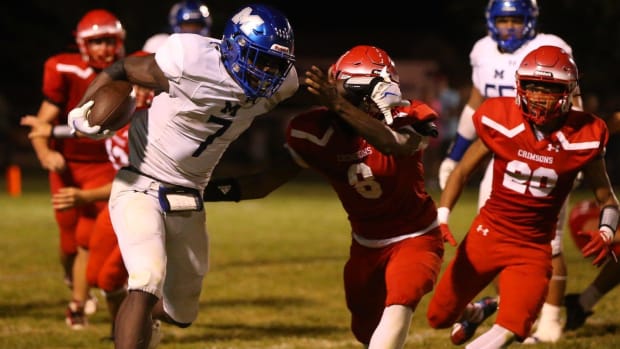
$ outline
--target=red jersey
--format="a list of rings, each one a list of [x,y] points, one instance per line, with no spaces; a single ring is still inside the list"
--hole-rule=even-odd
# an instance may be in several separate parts
[[[121,168],[129,165],[129,145],[128,136],[129,124],[123,127],[115,132],[113,136],[106,139],[105,143],[109,161],[110,161],[115,169],[118,170]]]
[[[293,154],[325,177],[336,192],[348,216],[353,232],[367,239],[386,239],[415,232],[427,228],[436,218],[436,208],[432,199],[425,190],[422,151],[406,156],[385,155],[376,149],[332,112],[324,108],[319,108],[297,116],[290,121],[287,130],[287,143]],[[402,127],[436,116],[434,110],[419,102],[415,102],[395,119],[393,127]]]
[[[549,242],[554,237],[558,214],[567,196],[571,190],[576,175],[587,163],[602,156],[608,139],[608,131],[603,120],[591,114],[572,110],[568,113],[567,120],[561,128],[538,140],[532,127],[522,116],[522,112],[511,96],[486,99],[475,113],[473,119],[477,134],[494,155],[492,193],[480,213],[502,233],[518,239],[539,242]]]
[[[78,53],[66,53],[52,56],[45,62],[43,80],[43,94],[48,101],[58,106],[62,110],[55,124],[66,124],[69,111],[73,109],[82,97],[88,86],[98,73],[84,61]],[[108,160],[103,140],[93,140],[85,137],[62,139],[53,139],[51,146],[58,151],[69,161],[107,162]]]

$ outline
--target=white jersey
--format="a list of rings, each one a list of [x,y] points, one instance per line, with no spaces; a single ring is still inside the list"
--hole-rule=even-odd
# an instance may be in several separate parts
[[[572,55],[572,49],[567,43],[556,35],[548,34],[537,34],[533,39],[526,42],[518,49],[512,53],[503,53],[499,51],[497,43],[489,36],[479,39],[474,45],[470,53],[470,63],[472,67],[472,82],[475,87],[485,98],[503,96],[516,96],[516,82],[515,73],[523,58],[531,51],[541,46],[548,45],[558,46]]]
[[[296,70],[292,68],[283,84],[275,95],[268,99],[260,98],[255,101],[249,101],[241,88],[227,71],[222,62],[219,48],[220,40],[193,34],[172,34],[155,53],[155,60],[169,81],[169,93],[162,92],[155,97],[150,108],[135,115],[130,126],[130,164],[144,174],[166,183],[203,190],[207,183],[213,170],[230,143],[249,127],[255,117],[272,109],[281,101],[292,96],[298,90],[298,78]]]

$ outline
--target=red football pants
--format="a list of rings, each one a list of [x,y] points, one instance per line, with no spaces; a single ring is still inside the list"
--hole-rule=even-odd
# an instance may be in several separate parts
[[[499,308],[496,323],[511,331],[521,338],[527,337],[546,297],[549,280],[552,272],[550,243],[535,243],[506,237],[481,218],[477,216],[465,238],[458,247],[456,254],[439,281],[430,302],[427,314],[428,323],[434,328],[448,328],[459,319],[467,304],[483,290],[499,274],[498,286],[501,304]]]
[[[106,205],[102,212],[101,212],[96,221],[94,230],[89,245],[89,257],[87,269],[87,279],[90,286],[97,287],[106,292],[113,292],[125,286],[127,281],[128,275],[123,262],[120,250],[118,246],[117,239],[111,223],[108,207]]]
[[[370,248],[362,246],[353,240],[350,250],[350,256],[344,268],[344,277],[346,302],[351,314],[351,330],[360,343],[368,344],[372,335],[380,320],[385,307],[396,304],[411,307],[414,311],[423,296],[432,291],[440,271],[444,249],[440,230],[437,228],[424,235],[408,239],[380,248]]]
[[[63,254],[75,254],[77,251],[77,246],[88,247],[91,232],[98,214],[107,206],[107,201],[100,201],[78,207],[64,210],[55,210],[55,218],[59,228],[60,234],[60,247]],[[81,162],[68,162],[66,170],[61,173],[49,172],[50,189],[52,194],[56,193],[60,188],[67,187],[76,187],[82,189],[90,189],[102,186],[112,181],[116,172],[110,162],[91,163]]]

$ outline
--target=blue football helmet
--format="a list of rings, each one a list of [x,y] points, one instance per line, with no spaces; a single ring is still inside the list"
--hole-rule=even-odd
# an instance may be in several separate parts
[[[198,1],[190,0],[186,0],[174,4],[169,13],[169,23],[172,33],[178,33],[189,32],[182,28],[182,24],[191,23],[196,24],[200,29],[194,33],[206,36],[210,35],[210,29],[212,25],[212,21],[208,7],[204,4]]]
[[[253,99],[261,97],[269,98],[275,93],[285,79],[294,63],[294,34],[288,19],[279,11],[269,6],[260,4],[246,6],[240,10],[228,20],[225,26],[221,43],[222,58],[224,66],[249,97]]]
[[[485,14],[487,27],[492,38],[497,42],[499,47],[505,52],[512,53],[529,40],[535,37],[536,33],[536,26],[538,14],[538,6],[535,0],[490,0],[487,6]],[[519,17],[523,17],[524,22],[524,26],[521,33],[512,33],[508,39],[502,40],[500,33],[495,23],[497,18],[502,16]]]

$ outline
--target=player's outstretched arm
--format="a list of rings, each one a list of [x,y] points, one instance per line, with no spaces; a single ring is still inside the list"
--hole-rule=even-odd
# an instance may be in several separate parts
[[[470,176],[482,162],[491,152],[479,138],[469,148],[461,160],[447,180],[446,186],[440,197],[439,206],[441,207],[445,207],[451,210],[460,196]]]
[[[477,137],[472,118],[475,111],[482,103],[484,99],[478,89],[472,86],[469,98],[461,113],[456,135],[449,149],[446,157],[441,163],[439,169],[439,185],[442,190],[445,188],[446,182],[450,174],[454,169],[472,143]]]
[[[452,172],[448,179],[439,201],[438,213],[437,217],[444,241],[456,247],[456,242],[449,228],[448,223],[450,212],[458,200],[469,177],[477,167],[491,152],[482,141],[479,139],[471,145],[461,161]]]
[[[414,132],[399,132],[391,128],[384,122],[374,118],[364,111],[354,105],[344,97],[345,93],[343,86],[331,81],[321,69],[313,65],[305,74],[305,81],[308,91],[317,96],[323,105],[335,112],[346,122],[350,125],[364,138],[377,149],[384,154],[404,155],[405,156],[410,155],[419,149],[424,140],[423,136]],[[398,91],[399,95],[398,101],[403,101],[400,97],[400,91]],[[344,80],[337,83],[344,84]],[[389,105],[385,105],[384,108],[389,107]]]
[[[298,175],[302,169],[287,152],[274,161],[272,166],[258,173],[247,175],[242,175],[225,178],[215,178],[210,180],[203,194],[203,200],[208,202],[221,201],[236,201],[263,198]]]

